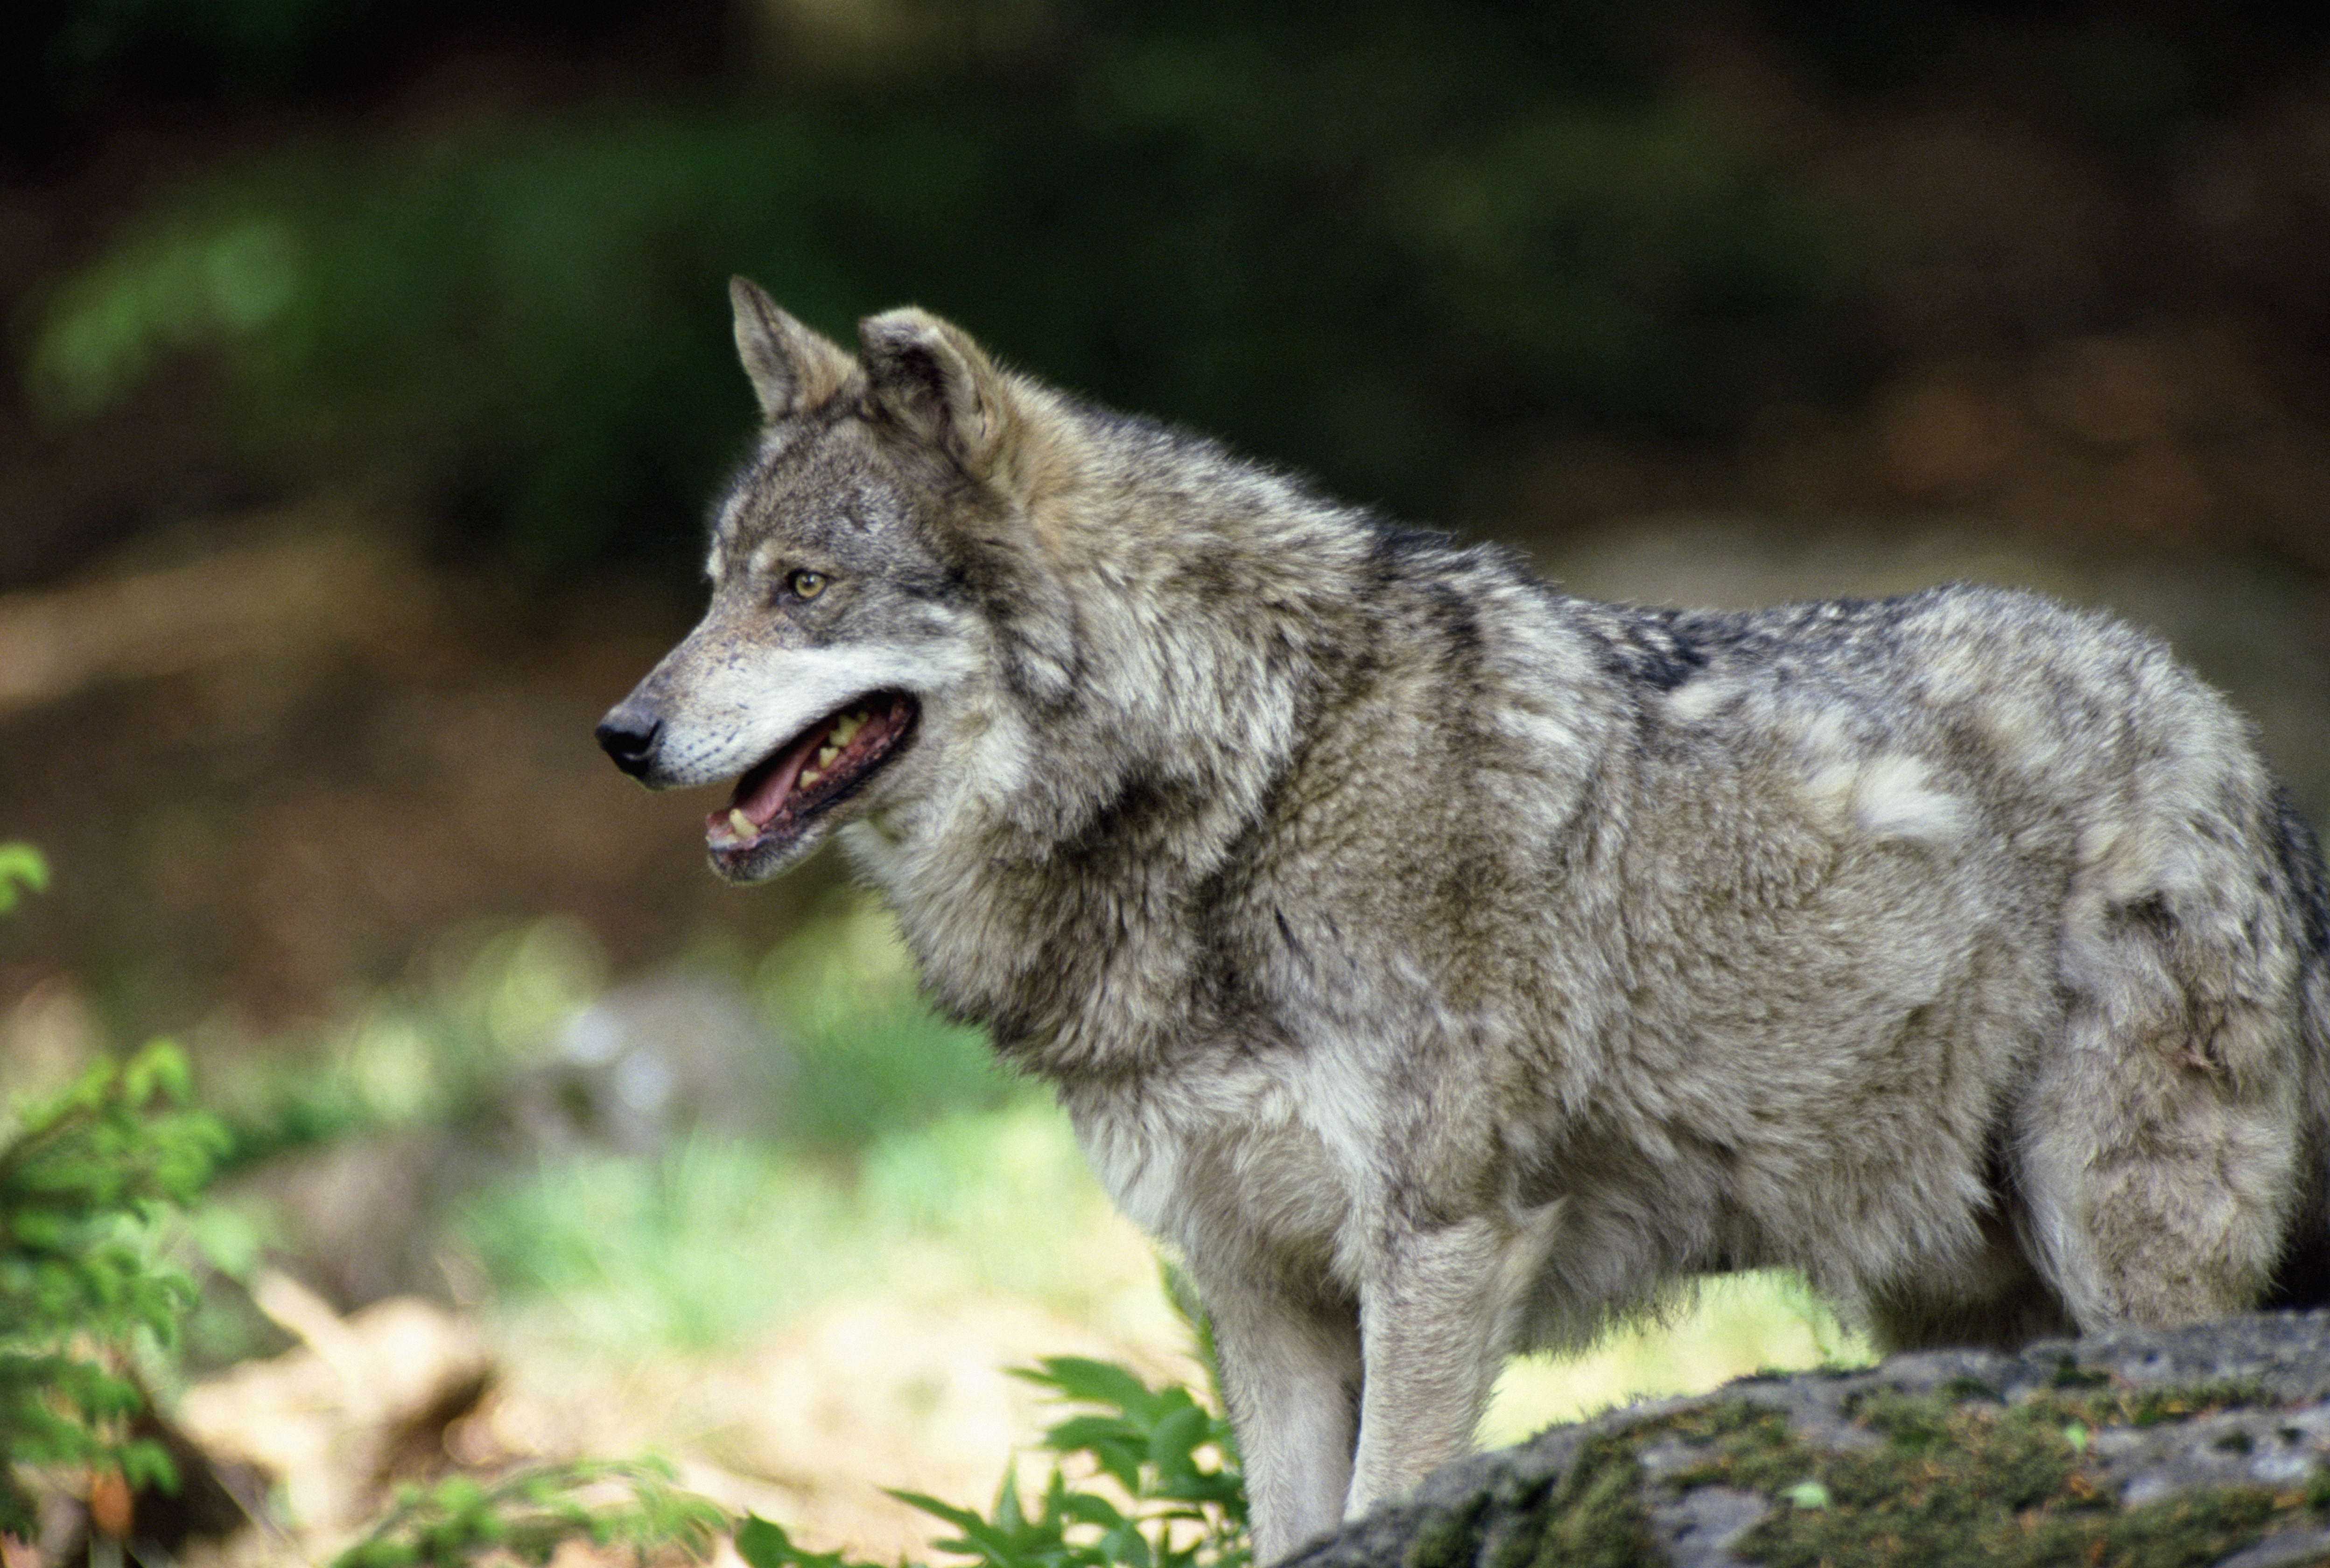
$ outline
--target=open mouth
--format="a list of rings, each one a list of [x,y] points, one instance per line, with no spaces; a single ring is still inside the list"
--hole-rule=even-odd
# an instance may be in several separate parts
[[[903,692],[878,692],[860,697],[813,724],[740,778],[727,808],[706,817],[706,845],[716,856],[730,857],[766,847],[782,848],[798,840],[816,818],[857,791],[867,779],[898,754],[919,713],[914,698]]]

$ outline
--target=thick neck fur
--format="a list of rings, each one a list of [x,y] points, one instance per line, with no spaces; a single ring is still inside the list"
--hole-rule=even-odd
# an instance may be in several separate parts
[[[1026,575],[1004,586],[1011,602],[997,657],[1007,675],[947,740],[974,759],[962,787],[896,840],[856,836],[861,864],[890,899],[936,998],[955,1013],[989,1024],[1005,1054],[1056,1080],[1140,1072],[1191,1041],[1268,1030],[1270,1019],[1244,1015],[1238,961],[1217,945],[1233,930],[1252,855],[1321,712],[1342,706],[1351,683],[1369,679],[1371,621],[1416,557],[1458,558],[1439,543],[1397,534],[1192,438],[1074,403],[1023,383],[1022,396],[1047,401],[1044,449],[1009,453],[1028,499],[1015,519]],[[1067,666],[1066,682],[1010,678],[1016,660]]]

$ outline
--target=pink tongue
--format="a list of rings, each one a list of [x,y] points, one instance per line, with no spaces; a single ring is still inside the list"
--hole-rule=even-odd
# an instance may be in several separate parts
[[[734,828],[732,813],[741,811],[755,828],[764,828],[780,814],[810,758],[829,740],[835,725],[829,722],[817,726],[770,763],[767,773],[747,792],[735,797],[729,807],[707,819],[707,828],[716,828],[725,822]],[[899,713],[895,698],[892,704],[867,711],[867,719],[843,754],[862,755],[867,747],[895,729]]]
[[[741,809],[756,827],[764,827],[777,815],[814,749],[821,742],[825,731],[821,729],[785,753],[768,775],[750,795],[735,801],[734,809]]]

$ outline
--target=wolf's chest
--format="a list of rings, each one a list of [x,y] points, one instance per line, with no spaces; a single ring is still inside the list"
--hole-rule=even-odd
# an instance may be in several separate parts
[[[1236,1257],[1266,1268],[1347,1272],[1355,1217],[1372,1207],[1367,1160],[1351,1158],[1350,1140],[1283,1073],[1243,1063],[1217,1073],[1146,1081],[1136,1089],[1074,1091],[1064,1098],[1090,1166],[1119,1207],[1153,1236],[1175,1245],[1202,1272],[1208,1261]]]

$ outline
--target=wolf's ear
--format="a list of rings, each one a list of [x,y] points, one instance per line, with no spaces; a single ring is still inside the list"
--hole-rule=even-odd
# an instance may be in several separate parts
[[[856,367],[846,351],[790,316],[764,291],[747,279],[735,277],[730,286],[736,347],[767,420],[773,421],[820,405],[840,391]]]
[[[1017,398],[1004,375],[965,332],[917,308],[905,307],[866,318],[859,325],[860,347],[873,407],[879,417],[914,446],[944,458],[950,464],[977,479],[996,481],[1010,462],[1018,431]]]

